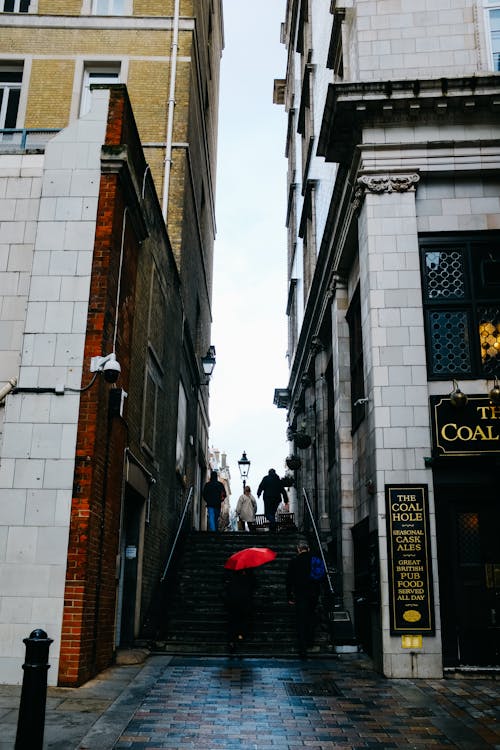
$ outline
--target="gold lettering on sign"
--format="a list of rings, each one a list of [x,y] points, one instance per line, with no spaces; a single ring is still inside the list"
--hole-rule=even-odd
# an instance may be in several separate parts
[[[481,414],[480,419],[483,420],[491,419],[493,420],[500,419],[500,406],[486,405],[488,406],[479,406],[475,409]]]
[[[452,442],[457,440],[466,441],[500,441],[500,435],[493,433],[493,425],[488,425],[483,428],[478,425],[474,428],[467,425],[462,425],[459,427],[454,423],[448,423],[441,428],[441,437],[448,442]]]
[[[428,559],[427,522],[428,509],[426,487],[394,487],[386,486],[386,497],[388,516],[388,544],[390,572],[390,589],[391,633],[414,629],[428,633],[433,631],[432,608],[432,585],[430,560]]]

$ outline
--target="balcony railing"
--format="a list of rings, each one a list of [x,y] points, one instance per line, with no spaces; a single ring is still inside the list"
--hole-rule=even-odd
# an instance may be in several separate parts
[[[33,150],[44,150],[47,143],[60,129],[28,129],[25,128],[21,129],[0,129],[0,153]]]

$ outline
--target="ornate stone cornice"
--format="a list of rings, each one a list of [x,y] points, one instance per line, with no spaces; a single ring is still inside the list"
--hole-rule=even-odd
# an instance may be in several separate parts
[[[401,193],[415,190],[420,178],[417,173],[408,173],[405,174],[363,175],[356,180],[356,185],[354,193],[354,202],[357,208],[360,206],[367,192],[379,194],[396,192]]]

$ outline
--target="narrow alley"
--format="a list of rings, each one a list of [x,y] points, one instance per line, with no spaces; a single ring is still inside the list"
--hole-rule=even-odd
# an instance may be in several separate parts
[[[399,748],[480,750],[500,747],[498,681],[473,677],[443,679],[389,680],[373,671],[369,660],[363,655],[351,654],[337,658],[272,659],[153,655],[141,665],[114,666],[77,690],[49,686],[44,749],[49,750],[146,750],[203,748],[207,750],[295,750],[306,748],[318,750],[357,750],[363,748]],[[0,714],[2,718],[1,750],[13,750],[18,686],[0,686]]]

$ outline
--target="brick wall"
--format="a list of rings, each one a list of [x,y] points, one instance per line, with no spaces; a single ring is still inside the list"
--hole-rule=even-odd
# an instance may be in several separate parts
[[[82,7],[82,0],[39,0],[38,11],[39,14],[52,15],[80,15]]]
[[[72,59],[56,60],[46,59],[42,60],[33,60],[30,78],[30,90],[25,121],[25,127],[40,127],[42,122],[45,128],[59,128],[69,123],[70,108],[75,66]]]
[[[116,598],[116,557],[118,552],[124,451],[127,437],[125,426],[120,420],[108,418],[109,385],[100,376],[95,386],[84,392],[81,398],[78,426],[75,475],[72,505],[60,660],[59,683],[63,685],[80,684],[111,663],[114,649]],[[85,346],[85,362],[95,355],[104,355],[112,351],[120,259],[120,250],[125,202],[119,174],[102,174],[100,187]],[[139,241],[129,220],[126,225],[123,257],[116,354],[122,368],[119,385],[128,391]],[[114,146],[122,142],[130,111],[125,108],[126,99],[118,88],[111,94],[106,144]]]

